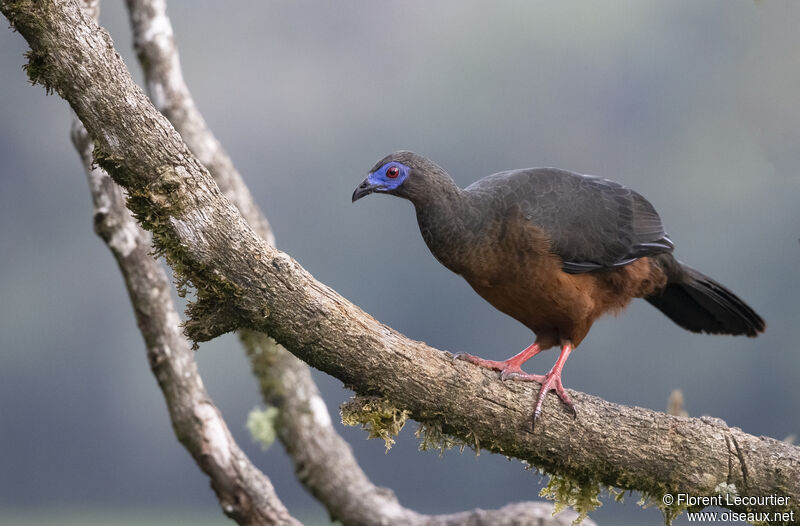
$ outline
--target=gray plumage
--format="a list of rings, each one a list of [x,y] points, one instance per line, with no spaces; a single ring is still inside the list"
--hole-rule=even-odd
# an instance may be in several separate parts
[[[518,208],[525,218],[545,232],[550,240],[552,251],[561,258],[564,271],[574,273],[625,266],[638,258],[673,251],[673,245],[652,205],[639,194],[613,181],[554,168],[533,168],[498,173],[485,177],[466,188],[465,193],[485,205],[484,212],[497,218],[509,214],[511,209]]]

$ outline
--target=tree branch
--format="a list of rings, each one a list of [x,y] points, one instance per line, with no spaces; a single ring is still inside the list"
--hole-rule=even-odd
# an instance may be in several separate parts
[[[618,406],[581,393],[572,393],[580,415],[574,420],[551,398],[535,434],[530,429],[530,409],[537,387],[529,384],[500,382],[494,374],[465,363],[454,363],[447,354],[409,339],[381,324],[311,276],[291,258],[262,242],[219,191],[208,174],[131,80],[106,34],[79,14],[71,1],[37,4],[0,0],[0,8],[31,46],[30,79],[56,91],[70,103],[96,142],[95,159],[129,192],[128,204],[176,271],[195,286],[198,294],[185,330],[195,341],[203,341],[226,331],[244,327],[268,333],[298,357],[340,379],[359,393],[382,395],[423,423],[473,444],[520,459],[584,485],[610,485],[660,497],[666,490],[699,495],[712,495],[721,484],[734,484],[741,495],[778,495],[790,497],[787,505],[759,507],[759,511],[784,510],[800,511],[800,449],[772,439],[752,436],[712,418],[681,418],[639,408]],[[743,512],[746,507],[733,504],[728,507]]]
[[[288,512],[278,498],[269,479],[252,464],[235,442],[221,415],[203,386],[190,345],[180,331],[180,320],[171,299],[169,282],[162,268],[150,254],[150,235],[140,229],[124,205],[124,198],[119,188],[102,169],[92,166],[92,143],[77,117],[73,125],[72,138],[86,169],[93,200],[95,232],[105,241],[120,267],[136,316],[139,328],[145,340],[148,360],[164,396],[176,436],[211,480],[211,484],[225,514],[242,525],[300,524]]]
[[[179,330],[180,320],[171,298],[169,281],[163,269],[150,254],[151,236],[139,227],[126,208],[122,191],[102,169],[93,164],[92,142],[80,120],[74,115],[71,137],[86,172],[93,203],[95,232],[104,240],[118,264],[125,281],[140,331],[146,343],[148,360],[164,396],[176,436],[193,457],[200,468],[208,475],[224,513],[241,525],[300,524],[288,512],[278,498],[268,478],[251,463],[235,442],[220,413],[203,386],[189,343]],[[99,0],[81,0],[83,12],[96,21],[99,16]]]
[[[498,525],[536,519],[542,526],[572,523],[576,513],[568,512],[552,517],[553,505],[549,503],[521,503],[498,510],[478,510],[452,515],[430,517],[401,506],[390,489],[375,486],[359,466],[349,447],[332,425],[322,398],[306,364],[296,358],[264,334],[242,329],[240,336],[260,385],[265,403],[279,409],[276,425],[278,436],[292,460],[301,482],[326,508],[333,518],[350,525],[369,524],[463,524],[467,519],[476,524]],[[231,201],[254,230],[273,247],[275,243],[268,222],[256,205],[241,176],[206,124],[183,79],[177,47],[165,3],[161,0],[126,0],[139,62],[143,69],[150,98],[180,134],[189,148],[207,168],[221,190]]]
[[[271,246],[275,246],[275,239],[268,220],[260,210],[229,156],[211,131],[197,107],[189,90],[184,81],[171,23],[168,16],[165,0],[126,0],[135,48],[145,76],[147,91],[154,106],[166,117],[179,133],[191,151],[208,170],[225,196],[233,203],[254,230]]]

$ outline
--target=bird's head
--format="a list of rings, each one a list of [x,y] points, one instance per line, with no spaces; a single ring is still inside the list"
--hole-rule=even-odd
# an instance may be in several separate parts
[[[375,192],[397,195],[403,195],[400,189],[406,181],[411,172],[410,159],[409,155],[404,155],[412,152],[396,152],[381,159],[372,169],[364,180],[358,185],[353,193],[353,201],[354,203],[363,197]]]
[[[367,176],[356,188],[352,196],[352,202],[372,193],[384,193],[401,197],[414,201],[416,196],[430,189],[432,181],[440,177],[449,178],[440,167],[426,158],[409,151],[397,151],[385,157],[376,163]]]

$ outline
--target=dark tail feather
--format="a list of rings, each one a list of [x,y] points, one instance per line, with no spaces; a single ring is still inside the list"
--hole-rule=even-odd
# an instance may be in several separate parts
[[[648,302],[660,310],[677,324],[690,331],[717,334],[746,335],[753,337],[764,331],[766,326],[762,318],[732,292],[714,280],[691,268],[674,260],[677,265],[670,265],[670,277],[667,285],[662,292],[646,298]]]

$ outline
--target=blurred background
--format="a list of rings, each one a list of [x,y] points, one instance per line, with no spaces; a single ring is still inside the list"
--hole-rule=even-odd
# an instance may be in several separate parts
[[[407,201],[378,196],[350,205],[350,194],[376,160],[396,149],[412,149],[437,161],[463,186],[495,171],[534,166],[555,166],[611,178],[635,188],[657,206],[682,260],[728,285],[768,321],[767,333],[756,339],[696,335],[682,330],[645,302],[636,300],[623,316],[599,320],[564,372],[564,385],[618,403],[664,410],[671,390],[683,389],[689,415],[712,415],[753,434],[781,438],[800,433],[800,354],[797,349],[799,306],[800,166],[800,3],[788,1],[506,2],[498,5],[450,0],[439,2],[238,2],[235,6],[208,1],[172,2],[170,9],[186,79],[203,114],[236,163],[273,226],[279,246],[320,279],[383,322],[439,348],[502,360],[532,342],[532,333],[487,304],[428,254]],[[90,198],[80,162],[68,139],[70,116],[66,102],[29,85],[22,68],[27,47],[20,35],[3,28],[0,37],[0,524],[226,524],[207,481],[174,437],[162,397],[151,374],[119,272],[105,246],[92,232]],[[545,479],[496,454],[418,453],[411,423],[391,451],[356,428],[341,428],[373,482],[393,488],[404,505],[429,513],[499,506],[511,501],[536,499]],[[244,428],[248,411],[260,405],[257,387],[235,336],[202,345],[197,355],[205,383],[241,445],[271,478],[285,504],[303,521],[326,523],[326,512],[298,485],[280,444],[263,454]],[[592,516],[601,524],[658,524],[658,509],[640,509],[633,494],[621,505],[608,496]],[[122,2],[102,2],[102,21],[135,77],[141,81]],[[352,395],[338,381],[315,371],[335,422],[339,404]],[[548,352],[525,365],[530,372],[546,372],[557,356]]]

